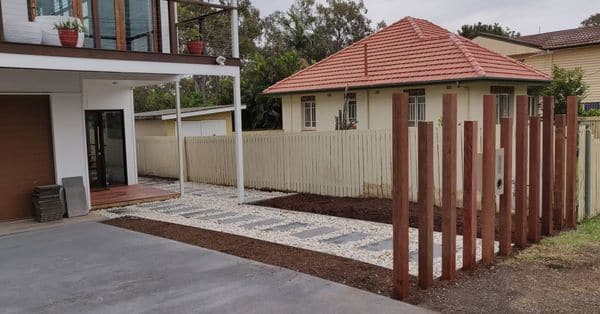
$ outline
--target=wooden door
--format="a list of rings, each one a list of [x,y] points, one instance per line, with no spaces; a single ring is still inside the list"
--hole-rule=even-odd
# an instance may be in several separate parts
[[[3,119],[0,124],[0,221],[27,218],[33,216],[33,207],[31,199],[33,189],[37,186],[42,185],[55,184],[55,177],[53,151],[51,122],[48,96],[0,96],[0,115]]]

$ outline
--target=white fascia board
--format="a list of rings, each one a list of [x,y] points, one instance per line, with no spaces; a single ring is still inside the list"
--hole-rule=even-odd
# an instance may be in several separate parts
[[[228,108],[220,108],[208,110],[194,112],[182,113],[181,116],[182,118],[200,116],[213,114],[225,112],[230,112],[234,111],[234,107],[230,107]],[[172,120],[176,119],[176,114],[169,114],[167,115],[163,115],[161,119],[162,120]],[[242,109],[246,109],[246,108],[245,104],[242,108]]]
[[[199,64],[144,61],[83,58],[73,57],[44,56],[20,54],[0,53],[0,68],[32,69],[91,72],[129,73],[144,74],[191,75],[238,76],[240,72],[238,67],[234,66],[228,66]]]

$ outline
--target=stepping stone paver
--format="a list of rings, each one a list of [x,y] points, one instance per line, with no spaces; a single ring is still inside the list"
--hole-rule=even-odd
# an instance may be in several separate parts
[[[336,231],[337,231],[337,229],[332,227],[320,227],[312,229],[311,229],[300,232],[293,234],[291,235],[302,239],[306,239],[326,234]]]
[[[279,232],[283,232],[304,227],[309,225],[306,223],[293,222],[287,224],[271,227],[272,228],[263,229],[264,231]]]
[[[239,217],[235,217],[226,219],[219,220],[218,222],[224,224],[236,223],[246,221],[253,220],[260,217],[261,216],[250,214]]]
[[[391,250],[393,246],[393,241],[390,237],[389,239],[385,239],[377,242],[372,243],[359,247],[359,249],[363,249],[369,251],[374,251],[372,252],[386,250]]]
[[[193,217],[195,218],[205,220],[210,220],[224,218],[234,216],[238,214],[237,212],[226,212],[228,211],[221,213],[207,216],[199,217]]]
[[[107,210],[108,212],[116,214],[122,214],[126,213],[130,211],[128,208],[116,208],[108,210]]]
[[[369,234],[358,232],[350,232],[352,233],[345,234],[338,236],[326,239],[320,240],[320,242],[330,243],[335,244],[342,244],[361,240],[367,237],[368,235]]]
[[[241,225],[242,228],[251,229],[253,229],[257,227],[271,225],[279,223],[283,221],[282,219],[275,218],[271,218],[269,219],[263,220],[247,224],[243,225]]]
[[[190,218],[198,216],[203,215],[214,213],[222,212],[222,210],[212,209],[202,209],[204,210],[200,210],[180,215],[186,218]]]
[[[165,211],[162,213],[169,214],[179,214],[188,212],[193,209],[198,209],[197,207],[191,206],[185,206],[174,209]]]

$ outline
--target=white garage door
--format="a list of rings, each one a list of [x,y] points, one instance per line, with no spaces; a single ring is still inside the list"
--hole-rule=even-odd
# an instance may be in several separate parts
[[[185,137],[202,136],[223,136],[227,134],[226,127],[226,120],[205,120],[203,121],[182,121],[182,132]]]

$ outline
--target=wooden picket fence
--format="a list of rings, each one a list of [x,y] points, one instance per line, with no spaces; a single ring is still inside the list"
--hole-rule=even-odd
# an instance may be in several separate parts
[[[517,97],[516,117],[501,117],[500,146],[505,152],[502,158],[497,158],[496,98],[492,95],[483,95],[482,166],[480,172],[477,167],[478,129],[476,121],[465,121],[464,136],[463,173],[463,259],[464,269],[472,269],[476,264],[476,235],[479,222],[481,231],[482,261],[486,266],[495,262],[495,241],[499,241],[499,254],[506,257],[512,253],[512,245],[523,249],[528,243],[540,241],[541,236],[550,236],[556,230],[577,228],[577,149],[580,131],[577,119],[578,97],[568,97],[567,115],[554,115],[554,98],[543,96],[543,126],[541,117],[528,117],[528,99],[525,95]],[[409,296],[409,199],[411,161],[408,120],[408,93],[393,94],[392,134],[393,190],[393,290],[396,297],[402,299]],[[457,171],[457,94],[445,94],[443,98],[442,181],[441,188],[442,280],[452,280],[456,277]],[[418,128],[419,190],[418,194],[419,218],[419,287],[428,288],[432,283],[433,245],[433,206],[434,170],[432,142],[433,122],[420,122]],[[496,199],[500,185],[503,189],[498,208]],[[476,200],[480,199],[481,210],[478,222]],[[477,193],[476,183],[481,175],[481,193]],[[594,142],[588,146],[596,146],[599,142]]]

